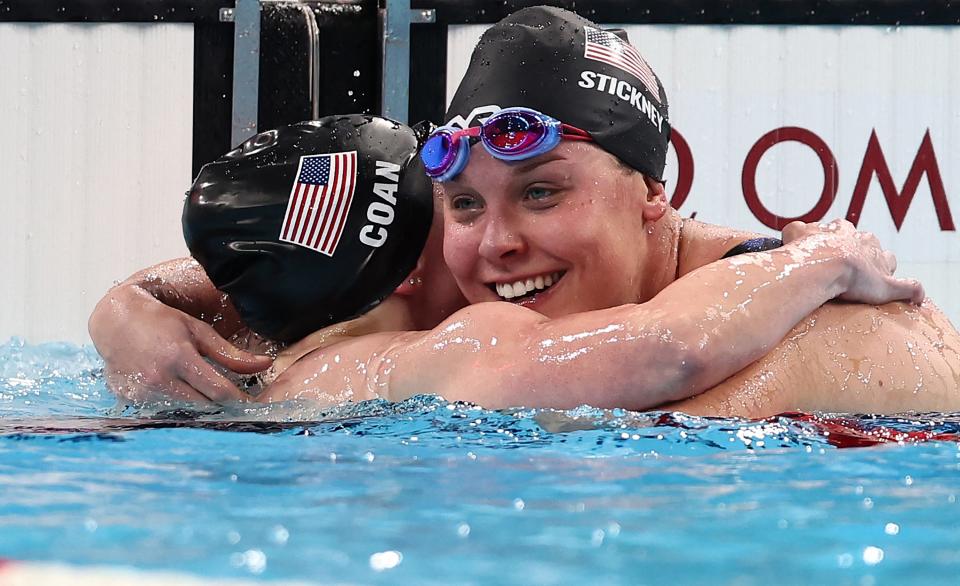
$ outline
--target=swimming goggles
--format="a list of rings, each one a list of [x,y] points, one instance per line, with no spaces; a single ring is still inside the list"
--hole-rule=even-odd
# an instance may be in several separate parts
[[[478,139],[493,157],[507,161],[525,160],[548,152],[557,146],[561,139],[591,141],[592,137],[585,131],[561,122],[553,117],[528,108],[513,107],[501,110],[482,122],[481,126],[464,129],[446,126],[436,129],[429,137],[421,150],[421,157],[428,175],[439,182],[447,181],[458,175],[466,167],[472,142]]]

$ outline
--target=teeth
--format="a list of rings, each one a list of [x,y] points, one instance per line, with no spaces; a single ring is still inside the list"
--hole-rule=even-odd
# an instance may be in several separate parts
[[[534,278],[529,278],[524,281],[517,281],[513,283],[497,283],[495,286],[498,295],[505,299],[510,299],[523,296],[535,290],[542,290],[551,286],[560,279],[561,272],[556,272],[546,275],[541,275]]]

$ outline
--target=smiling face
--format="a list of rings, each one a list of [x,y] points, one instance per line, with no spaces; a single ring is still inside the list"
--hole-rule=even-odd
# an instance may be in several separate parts
[[[460,288],[471,303],[504,300],[525,305],[551,318],[641,301],[644,296],[643,275],[649,248],[644,224],[657,221],[667,210],[664,196],[650,192],[642,175],[626,171],[615,158],[593,144],[562,141],[560,145],[544,155],[521,162],[505,162],[494,158],[478,145],[473,147],[467,168],[454,180],[444,183],[444,257]]]

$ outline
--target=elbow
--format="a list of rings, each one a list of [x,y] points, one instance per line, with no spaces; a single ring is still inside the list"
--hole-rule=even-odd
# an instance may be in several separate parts
[[[87,323],[88,334],[96,347],[100,350],[100,342],[109,335],[111,325],[118,323],[123,320],[118,316],[120,310],[118,306],[122,305],[122,299],[118,299],[118,286],[111,289],[98,301],[88,318]],[[119,291],[120,295],[124,292]]]
[[[697,348],[689,348],[680,355],[676,374],[677,382],[674,395],[668,399],[672,401],[686,399],[705,391],[722,381],[710,379],[710,375],[712,371],[711,363],[706,354]]]
[[[695,349],[671,349],[670,351],[659,353],[656,363],[648,362],[645,367],[635,369],[624,382],[622,394],[614,400],[615,406],[637,411],[653,409],[665,404],[689,398],[706,390],[715,384],[709,380],[710,366],[708,358]]]
[[[708,356],[698,348],[691,348],[687,347],[671,353],[669,364],[664,364],[663,372],[666,373],[657,405],[687,399],[705,391],[721,381],[711,379],[710,374],[717,369],[711,367],[711,362]]]

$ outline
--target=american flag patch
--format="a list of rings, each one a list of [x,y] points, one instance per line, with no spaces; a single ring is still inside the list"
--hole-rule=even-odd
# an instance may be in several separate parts
[[[308,248],[332,257],[340,240],[352,202],[357,180],[357,151],[305,156],[300,158],[297,176],[288,199],[288,204],[280,234],[280,240]]]
[[[638,78],[652,96],[657,104],[660,104],[659,88],[653,71],[635,48],[612,33],[585,26],[586,39],[584,56],[589,59],[607,63],[627,72]]]

